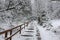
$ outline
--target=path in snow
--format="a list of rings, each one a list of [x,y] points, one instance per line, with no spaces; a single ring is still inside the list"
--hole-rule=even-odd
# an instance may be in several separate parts
[[[23,29],[21,34],[17,34],[17,35],[13,37],[13,40],[41,40],[40,34],[38,29],[35,27],[33,22],[31,22],[28,27],[27,27],[24,29]],[[20,36],[19,37],[19,35],[20,35]]]
[[[60,40],[59,38],[60,37],[56,35],[51,31],[46,30],[46,28],[41,27],[43,26],[38,25],[37,21],[34,21],[30,23],[29,26],[22,30],[22,33],[20,35],[19,33],[12,38],[14,40]]]
[[[12,37],[12,40],[41,40],[39,30],[35,27],[33,22],[32,22],[27,26],[26,27],[26,28],[22,30],[22,33],[21,34],[17,33],[16,35]],[[4,34],[2,37],[0,34],[0,40],[4,40]],[[15,32],[15,31],[14,30],[14,32]]]
[[[41,39],[42,40],[60,40],[59,36],[58,36],[51,31],[46,30],[46,28],[44,28],[36,23],[38,22],[36,21],[34,21],[34,26],[38,28],[40,33]]]

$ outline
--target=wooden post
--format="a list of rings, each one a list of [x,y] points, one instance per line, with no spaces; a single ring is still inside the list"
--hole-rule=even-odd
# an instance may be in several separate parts
[[[24,30],[25,28],[25,22],[24,24]]]
[[[5,34],[5,38],[7,38],[7,31]],[[4,39],[7,40],[9,39]]]
[[[28,23],[27,21],[27,25],[28,27]]]
[[[21,25],[20,27],[20,35],[21,33]]]
[[[10,32],[10,36],[12,35],[12,29]],[[12,40],[12,37],[10,37],[10,39],[11,40]]]

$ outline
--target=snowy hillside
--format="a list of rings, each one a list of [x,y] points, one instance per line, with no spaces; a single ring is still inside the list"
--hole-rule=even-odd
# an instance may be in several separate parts
[[[17,33],[13,38],[13,40],[17,40],[18,39],[18,40],[60,40],[60,1],[59,0],[0,0],[0,33],[2,32],[2,33],[5,33],[5,32],[8,33],[8,36],[9,36],[9,33],[10,33],[10,36],[13,35],[11,33],[13,33],[18,30],[21,31],[18,29],[12,31],[12,29],[11,28],[13,28],[14,29],[16,26],[19,26],[20,27],[19,25],[24,24],[24,27],[25,27],[25,22],[29,22],[29,24],[28,27],[26,26],[26,29],[24,29],[22,30],[22,34]],[[0,35],[0,40],[4,40],[4,34],[3,35]],[[5,30],[8,30],[9,32],[6,32]],[[11,29],[11,30],[8,30],[8,29]],[[5,32],[2,31],[5,31]],[[10,32],[12,32],[10,33]],[[22,27],[22,26],[21,26]],[[28,37],[27,37],[28,36]],[[16,39],[15,39],[16,38]]]
[[[12,0],[0,0],[0,27],[2,28],[3,27],[3,29],[6,29],[7,28],[8,29],[20,24],[21,23],[25,22],[27,20],[27,18],[29,18],[31,16],[31,7],[30,7],[30,3],[29,0],[24,1],[24,0],[13,0],[13,1]],[[6,27],[6,28],[5,27]]]

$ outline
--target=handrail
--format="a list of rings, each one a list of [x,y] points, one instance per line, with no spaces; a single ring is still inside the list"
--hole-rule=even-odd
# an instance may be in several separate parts
[[[27,26],[28,26],[29,22],[25,22],[25,23],[15,27],[11,29],[10,29],[0,32],[0,36],[1,34],[5,34],[5,40],[12,40],[12,37],[18,33],[19,31],[21,35],[21,30],[25,28]],[[18,31],[13,34],[12,35],[12,30],[16,29],[19,28],[20,28]],[[8,38],[7,35],[8,37],[8,32],[10,32],[10,36]],[[24,26],[22,29],[23,24]],[[27,25],[25,25],[26,23]]]
[[[2,34],[6,32],[10,31],[19,27],[23,25],[24,24],[17,26],[11,29],[6,30],[2,32],[0,32],[0,34]]]

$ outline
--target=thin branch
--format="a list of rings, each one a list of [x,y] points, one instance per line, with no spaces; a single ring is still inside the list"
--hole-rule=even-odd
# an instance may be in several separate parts
[[[4,9],[0,10],[0,12],[6,11],[14,9],[19,5],[22,5],[22,2],[19,3],[14,6]],[[22,8],[23,7],[19,8],[22,9]]]

